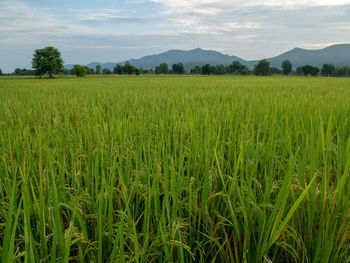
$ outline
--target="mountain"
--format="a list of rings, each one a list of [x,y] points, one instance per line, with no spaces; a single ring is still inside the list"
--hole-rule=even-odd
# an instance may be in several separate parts
[[[134,66],[140,68],[149,69],[153,69],[157,66],[162,63],[167,63],[170,68],[172,64],[179,63],[183,63],[186,69],[189,70],[196,65],[201,66],[206,64],[217,65],[221,64],[228,65],[237,60],[243,63],[247,62],[238,57],[234,56],[225,55],[216,51],[205,50],[198,48],[191,50],[187,51],[181,50],[171,50],[155,55],[146,56],[139,59],[133,59],[127,60]],[[114,63],[109,62],[107,63],[101,63],[95,62],[87,64],[88,67],[95,68],[99,63],[101,66],[101,68],[108,68],[112,71],[116,64],[124,65],[125,61]],[[71,64],[65,66],[65,68],[70,69],[74,66]]]
[[[321,67],[325,63],[332,64],[336,66],[350,66],[350,44],[339,44],[337,45],[333,45],[322,49],[314,50],[310,50],[298,48],[295,48],[278,56],[271,58],[267,59],[271,64],[272,67],[280,67],[283,60],[289,59],[295,69],[300,66],[309,65]],[[249,66],[255,65],[259,61],[250,61]]]
[[[179,63],[183,63],[187,71],[197,65],[201,66],[205,64],[210,64],[214,66],[221,64],[228,65],[237,60],[251,68],[258,63],[258,60],[248,61],[235,56],[226,55],[216,51],[208,50],[197,48],[189,51],[179,50],[171,50],[155,55],[146,56],[139,59],[130,59],[129,61],[134,67],[149,69],[153,68],[153,69],[161,63],[167,63],[170,68],[172,64]],[[271,66],[280,68],[283,60],[289,59],[291,62],[294,68],[305,65],[309,65],[321,67],[326,63],[334,64],[336,66],[350,66],[350,44],[339,44],[316,50],[310,50],[298,48],[295,48],[278,56],[266,59],[271,62]],[[106,63],[93,62],[87,65],[88,67],[95,68],[99,63],[102,68],[108,68],[112,71],[116,64],[124,65],[125,61],[121,62],[115,63],[110,62]],[[70,70],[74,65],[69,64],[64,67]]]
[[[191,50],[187,51],[179,50],[170,50],[166,52],[156,55],[146,56],[140,59],[132,59],[128,61],[136,67],[149,68],[153,68],[161,63],[166,63],[170,66],[176,63],[183,63],[186,69],[190,69],[196,65],[201,66],[206,64],[210,64],[215,66],[221,64],[228,65],[237,60],[243,63],[246,61],[238,57],[234,56],[225,55],[216,51],[205,50],[198,48]]]

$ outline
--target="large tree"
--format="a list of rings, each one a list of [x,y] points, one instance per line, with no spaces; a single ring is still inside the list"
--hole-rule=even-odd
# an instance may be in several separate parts
[[[255,75],[260,76],[266,76],[271,75],[270,66],[270,62],[269,62],[265,59],[264,59],[260,61],[259,62],[256,66],[255,64],[254,71]]]
[[[288,60],[284,60],[282,63],[282,70],[284,75],[287,75],[291,73],[292,69],[292,63]]]
[[[63,59],[61,58],[61,54],[58,49],[55,48],[51,46],[49,46],[42,49],[39,49],[35,50],[32,61],[32,66],[35,70],[35,75],[39,76],[40,77],[45,74],[49,74],[50,78],[52,78],[54,73],[62,72],[64,70],[63,65]]]
[[[3,75],[3,73],[1,69],[0,70],[0,75]]]

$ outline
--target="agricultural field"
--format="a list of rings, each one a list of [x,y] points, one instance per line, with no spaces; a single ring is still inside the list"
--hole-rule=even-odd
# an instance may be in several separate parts
[[[350,154],[350,78],[194,76],[149,76],[115,77],[101,77],[43,79],[25,78],[0,78],[0,262],[260,262],[350,262],[350,191],[349,176]]]

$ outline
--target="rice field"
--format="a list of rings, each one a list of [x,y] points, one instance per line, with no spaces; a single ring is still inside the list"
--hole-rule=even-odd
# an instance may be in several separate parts
[[[115,77],[105,77],[42,79],[0,78],[0,262],[260,262],[350,262],[350,187],[349,180],[350,150],[350,78],[255,77],[209,76],[153,76]]]

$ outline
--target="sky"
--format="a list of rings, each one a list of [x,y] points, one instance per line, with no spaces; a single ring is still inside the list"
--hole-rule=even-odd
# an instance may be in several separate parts
[[[0,68],[5,72],[11,72],[16,68],[31,68],[31,60],[35,49],[51,45],[59,49],[66,64],[87,64],[91,62],[119,62],[148,55],[161,53],[170,49],[180,49],[189,50],[197,47],[219,51],[225,54],[238,56],[244,59],[260,59],[275,56],[296,47],[316,49],[339,43],[350,43],[350,0],[300,0],[296,1],[278,0],[120,0],[0,0]]]

